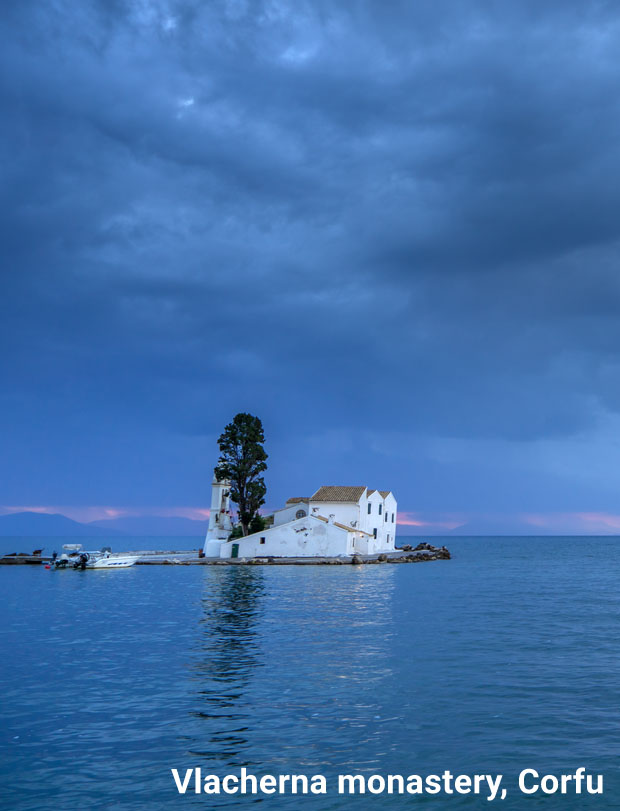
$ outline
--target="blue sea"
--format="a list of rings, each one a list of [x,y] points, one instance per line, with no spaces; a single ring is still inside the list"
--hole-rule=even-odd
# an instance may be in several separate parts
[[[1,623],[1,726],[0,804],[3,809],[33,810],[239,808],[264,804],[285,809],[404,808],[602,809],[620,808],[620,538],[449,538],[453,560],[417,564],[358,566],[136,567],[120,571],[52,572],[40,567],[0,567]],[[507,799],[489,804],[483,795],[337,795],[336,775],[441,774],[448,769],[453,775],[502,774]],[[323,774],[329,783],[327,795],[208,795],[178,792],[170,771],[198,767],[206,774],[238,774],[242,766],[255,775]],[[604,777],[604,795],[524,795],[518,791],[517,776],[526,767],[545,774],[567,774],[582,766]],[[188,539],[158,539],[159,547],[189,549]],[[144,547],[144,538],[126,546]]]

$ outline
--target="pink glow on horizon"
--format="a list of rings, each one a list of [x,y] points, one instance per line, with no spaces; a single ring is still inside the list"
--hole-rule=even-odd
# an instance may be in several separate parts
[[[118,509],[110,508],[106,508],[105,511],[107,517],[112,518],[117,518],[122,516],[126,514],[126,511]]]
[[[577,513],[576,516],[586,523],[594,523],[615,529],[620,529],[620,515],[603,513]]]
[[[32,512],[42,514],[53,514],[59,510],[56,508],[44,506],[0,506],[0,514],[10,514],[18,512]]]
[[[9,506],[0,506],[0,514],[7,514],[19,512],[35,512],[43,514],[61,514],[79,522],[87,522],[125,517],[144,516],[179,517],[202,521],[208,520],[211,511],[207,508],[186,506],[182,507],[118,507],[103,505],[56,505],[34,506],[29,505]],[[462,523],[464,519],[456,519],[452,516],[441,516],[430,518],[425,518],[414,512],[400,511],[397,516],[397,525],[433,529],[451,529]]]
[[[620,530],[620,515],[601,512],[576,512],[570,513],[528,514],[521,515],[520,519],[533,526],[558,531],[601,531]]]
[[[519,517],[526,523],[536,527],[545,528],[549,526],[549,520],[550,516],[545,516],[534,514],[525,514]]]
[[[192,506],[170,507],[131,507],[100,505],[1,505],[0,516],[20,512],[31,512],[41,514],[60,514],[82,523],[100,520],[142,516],[161,517],[178,517],[201,521],[207,521],[211,512],[208,508]],[[582,512],[506,514],[502,516],[495,514],[494,518],[500,521],[503,516],[507,522],[515,518],[532,527],[556,534],[620,534],[620,514],[591,511]],[[412,511],[399,511],[396,524],[403,529],[408,527],[420,530],[437,531],[451,530],[479,516],[450,513],[423,513]],[[263,514],[268,514],[268,510],[261,510]]]
[[[461,520],[455,520],[454,517],[441,520],[425,520],[420,517],[418,513],[413,512],[399,511],[397,517],[397,526],[410,526],[434,529],[432,528],[445,529],[453,529],[464,522]]]

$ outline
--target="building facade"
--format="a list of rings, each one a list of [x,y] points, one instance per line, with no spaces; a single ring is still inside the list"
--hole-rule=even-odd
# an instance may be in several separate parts
[[[228,541],[232,526],[224,538],[224,526],[230,526],[230,512],[227,487],[219,491],[219,495],[212,495],[212,504],[219,505],[218,518],[212,521],[212,512],[204,550],[206,556],[227,558],[278,557],[337,557],[358,554],[374,554],[393,551],[395,547],[397,503],[391,491],[372,490],[364,487],[323,486],[310,497],[297,497],[289,499],[283,508],[274,512],[271,526],[261,532]]]
[[[218,481],[214,474],[212,488],[209,524],[204,545],[204,555],[210,557],[219,557],[221,544],[227,540],[232,531],[232,513],[230,503],[230,481]]]
[[[397,503],[391,491],[379,491],[360,486],[354,487],[327,486],[319,488],[310,499],[311,515],[325,515],[334,514],[339,522],[359,530],[363,533],[364,539],[360,541],[360,547],[366,545],[367,549],[359,549],[365,554],[371,554],[393,550],[395,545],[396,527]]]

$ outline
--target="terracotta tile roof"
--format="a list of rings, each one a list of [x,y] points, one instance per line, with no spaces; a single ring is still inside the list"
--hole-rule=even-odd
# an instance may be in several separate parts
[[[374,489],[368,489],[367,494],[368,497],[372,495],[375,491]]]
[[[310,499],[307,497],[294,497],[287,499],[286,504],[292,504],[296,503],[309,502]]]
[[[390,491],[379,491],[381,495],[384,499],[392,492]]]
[[[338,486],[323,486],[318,489],[311,498],[310,501],[329,502],[350,502],[357,503],[362,495],[366,491],[366,487],[360,486],[356,487]]]

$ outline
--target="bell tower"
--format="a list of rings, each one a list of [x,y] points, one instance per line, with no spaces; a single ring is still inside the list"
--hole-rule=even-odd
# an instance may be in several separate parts
[[[232,529],[230,501],[230,481],[226,480],[218,481],[214,474],[212,485],[212,490],[209,523],[204,546],[204,552],[207,557],[219,557],[221,543],[227,541]]]

